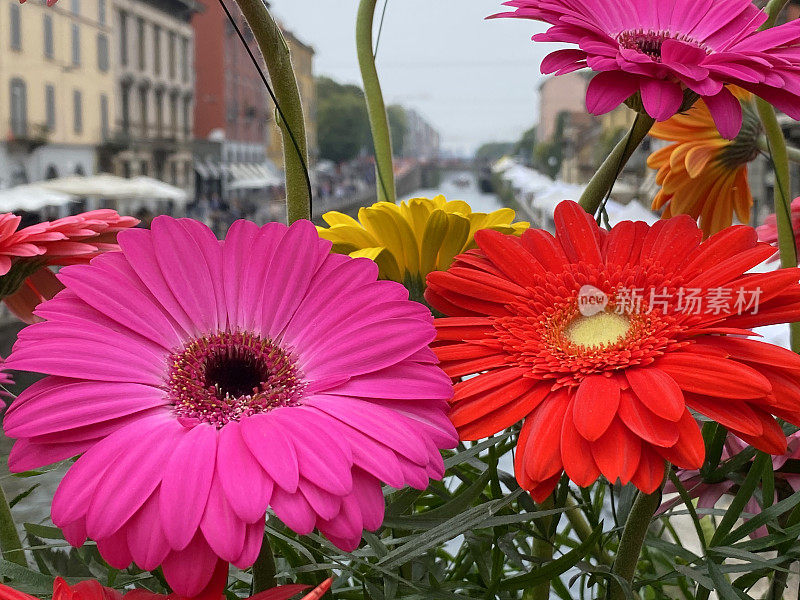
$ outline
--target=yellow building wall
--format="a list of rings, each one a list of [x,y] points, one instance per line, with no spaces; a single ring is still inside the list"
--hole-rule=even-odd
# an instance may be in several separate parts
[[[42,0],[30,0],[20,7],[17,0],[0,0],[0,131],[4,140],[11,135],[10,94],[10,81],[16,77],[26,82],[28,131],[46,124],[45,86],[54,85],[56,98],[55,127],[47,136],[47,143],[71,145],[97,145],[102,143],[101,110],[101,94],[108,98],[109,127],[113,129],[115,110],[115,88],[113,51],[116,46],[111,27],[113,15],[111,0],[106,0],[106,26],[99,23],[99,0],[79,0],[80,14],[73,16],[71,0],[63,0],[49,9]],[[21,50],[11,49],[11,7],[14,3],[20,8],[21,38]],[[98,64],[98,34],[107,35],[109,51],[107,72],[100,71]],[[54,57],[45,57],[45,14],[52,15],[53,27]],[[76,133],[74,129],[74,90],[80,90],[82,94],[82,133]],[[72,24],[78,25],[80,33],[80,65],[72,65]]]

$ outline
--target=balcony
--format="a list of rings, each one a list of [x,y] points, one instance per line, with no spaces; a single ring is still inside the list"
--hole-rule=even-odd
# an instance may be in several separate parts
[[[50,132],[47,126],[42,124],[33,124],[10,121],[6,141],[10,147],[22,152],[29,153],[48,143]]]

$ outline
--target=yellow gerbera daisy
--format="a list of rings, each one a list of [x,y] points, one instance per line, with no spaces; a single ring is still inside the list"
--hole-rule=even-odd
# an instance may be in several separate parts
[[[337,211],[325,213],[323,218],[329,227],[318,227],[319,236],[333,242],[333,251],[355,257],[366,257],[378,262],[381,278],[404,283],[416,298],[421,297],[426,275],[434,270],[447,270],[455,256],[474,247],[474,233],[481,229],[492,229],[505,233],[521,234],[530,224],[526,222],[512,223],[516,212],[508,207],[488,213],[473,212],[468,203],[458,200],[448,201],[441,195],[432,199],[416,198],[397,204],[381,202],[359,209],[358,220]]]
[[[656,182],[662,186],[651,206],[656,210],[663,209],[662,217],[667,218],[679,214],[687,214],[698,220],[705,236],[711,235],[732,224],[734,211],[740,223],[748,223],[753,202],[747,179],[747,166],[758,154],[758,138],[761,132],[761,126],[749,92],[736,88],[730,89],[739,99],[743,108],[743,126],[735,140],[726,140],[719,133],[705,103],[701,99],[690,110],[655,125],[650,132],[651,136],[673,143],[651,154],[647,164],[658,171]]]

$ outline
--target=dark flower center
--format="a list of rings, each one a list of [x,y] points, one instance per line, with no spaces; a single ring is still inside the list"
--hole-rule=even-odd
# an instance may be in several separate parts
[[[668,36],[663,33],[650,31],[646,32],[642,31],[624,31],[618,37],[618,41],[622,47],[635,50],[645,54],[652,58],[660,61],[661,57],[661,49],[664,41]]]
[[[306,384],[292,355],[272,341],[249,333],[233,332],[222,332],[197,339],[171,357],[167,390],[178,417],[210,423],[218,427],[244,416],[266,412],[281,407],[299,405]]]

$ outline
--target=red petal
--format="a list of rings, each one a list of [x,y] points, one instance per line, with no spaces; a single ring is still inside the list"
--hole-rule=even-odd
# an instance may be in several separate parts
[[[523,245],[528,251],[543,267],[547,271],[555,273],[560,273],[569,262],[563,250],[553,236],[549,232],[538,229],[527,229],[520,238]]]
[[[540,503],[544,502],[552,493],[556,486],[561,476],[561,471],[558,474],[543,482],[537,483],[528,490],[531,496],[535,502]]]
[[[461,276],[448,271],[435,271],[430,273],[427,278],[428,285],[436,288],[439,294],[457,304],[462,304],[467,308],[474,310],[473,305],[483,306],[483,302],[506,304],[515,301],[517,296],[502,289],[498,286],[476,281],[474,277],[463,277],[464,269]],[[466,305],[463,300],[458,301],[453,300],[456,294],[470,298],[470,304]],[[478,305],[474,299],[481,301]]]
[[[761,422],[763,433],[759,436],[752,436],[739,432],[734,432],[736,435],[749,444],[765,452],[775,455],[782,455],[786,453],[787,449],[787,441],[783,430],[773,417],[766,412],[755,410],[756,414]]]
[[[524,467],[527,475],[533,482],[542,482],[553,477],[562,470],[562,465],[560,451],[560,439],[563,421],[568,404],[568,394],[564,391],[558,391],[551,394],[526,420],[526,425],[530,422],[530,436],[524,449]]]
[[[604,435],[591,444],[592,454],[597,465],[602,473],[610,482],[615,482],[618,478],[623,485],[628,483],[636,472],[639,463],[642,445],[641,440],[626,428],[619,419],[615,419]]]
[[[626,389],[621,395],[619,409],[619,416],[625,426],[643,440],[657,446],[666,447],[673,446],[677,441],[679,433],[675,422],[661,418],[645,407],[636,395]]]
[[[710,237],[687,257],[687,262],[683,269],[687,278],[700,273],[724,261],[756,246],[757,242],[757,234],[752,227],[741,225],[735,225],[726,228]]]
[[[493,330],[492,324],[494,320],[484,317],[451,317],[447,318],[440,318],[433,320],[437,330],[437,340],[454,340],[458,341],[474,339],[481,339],[487,337]]]
[[[614,378],[601,375],[591,375],[584,379],[579,386],[574,399],[572,414],[575,426],[581,435],[588,441],[595,441],[607,430],[617,413],[620,399],[620,388],[618,382]]]
[[[644,239],[649,228],[645,222],[637,222],[623,221],[614,227],[609,234],[605,247],[606,265],[611,266],[620,266],[638,263]]]
[[[671,448],[652,447],[655,451],[668,461],[681,468],[688,469],[698,469],[702,466],[705,456],[705,447],[700,428],[687,408],[677,424],[679,431],[679,437],[677,443]]]
[[[658,359],[654,364],[673,378],[680,388],[687,392],[724,398],[747,399],[763,397],[771,392],[771,386],[768,380],[756,370],[744,364],[735,361],[692,352],[690,346],[686,351],[669,353]]]
[[[728,401],[691,394],[686,394],[686,402],[689,407],[730,429],[754,436],[760,436],[763,430],[761,423],[755,411],[744,402]]]
[[[686,215],[679,215],[672,218],[660,221],[653,225],[645,238],[641,252],[640,264],[648,265],[653,262],[658,262],[667,269],[674,269],[693,251],[697,248],[702,240],[702,233],[694,219]],[[655,227],[661,223],[665,224],[659,228]]]
[[[768,258],[774,253],[774,247],[765,244],[743,251],[736,255],[713,265],[709,265],[695,277],[684,284],[687,288],[711,288],[729,283]]]
[[[627,369],[625,373],[632,390],[643,404],[657,415],[670,421],[679,421],[685,410],[685,404],[682,390],[672,378],[664,372],[654,367],[644,367],[646,368]]]
[[[545,273],[543,268],[522,245],[517,237],[492,230],[481,230],[475,233],[475,241],[479,246],[494,263],[501,270],[512,280],[524,286],[534,286],[538,280],[537,276]]]
[[[743,362],[769,365],[783,369],[800,371],[800,355],[776,345],[755,340],[730,337],[715,337],[697,339],[697,344],[710,346],[722,350],[735,359]]]
[[[487,357],[468,360],[443,363],[439,365],[445,373],[452,378],[470,375],[491,369],[506,366],[507,357],[504,355],[496,355]]]
[[[594,265],[602,264],[602,257],[596,234],[597,226],[593,220],[577,203],[570,201],[563,201],[556,208],[554,214],[554,220],[556,232],[556,238],[564,250],[566,256],[573,262],[583,262]]]
[[[592,457],[591,444],[580,435],[572,420],[568,416],[572,409],[571,405],[567,410],[567,416],[563,421],[561,437],[561,456],[564,469],[571,480],[578,486],[587,487],[594,483],[600,475],[600,471]]]
[[[647,494],[651,494],[657,490],[664,480],[665,464],[664,459],[649,447],[645,444],[642,448],[639,464],[635,473],[631,481],[638,489]]]
[[[433,351],[438,359],[443,362],[448,361],[481,358],[497,355],[498,351],[494,348],[489,347],[477,344],[473,344],[466,342],[453,344],[437,344],[432,346]]]

